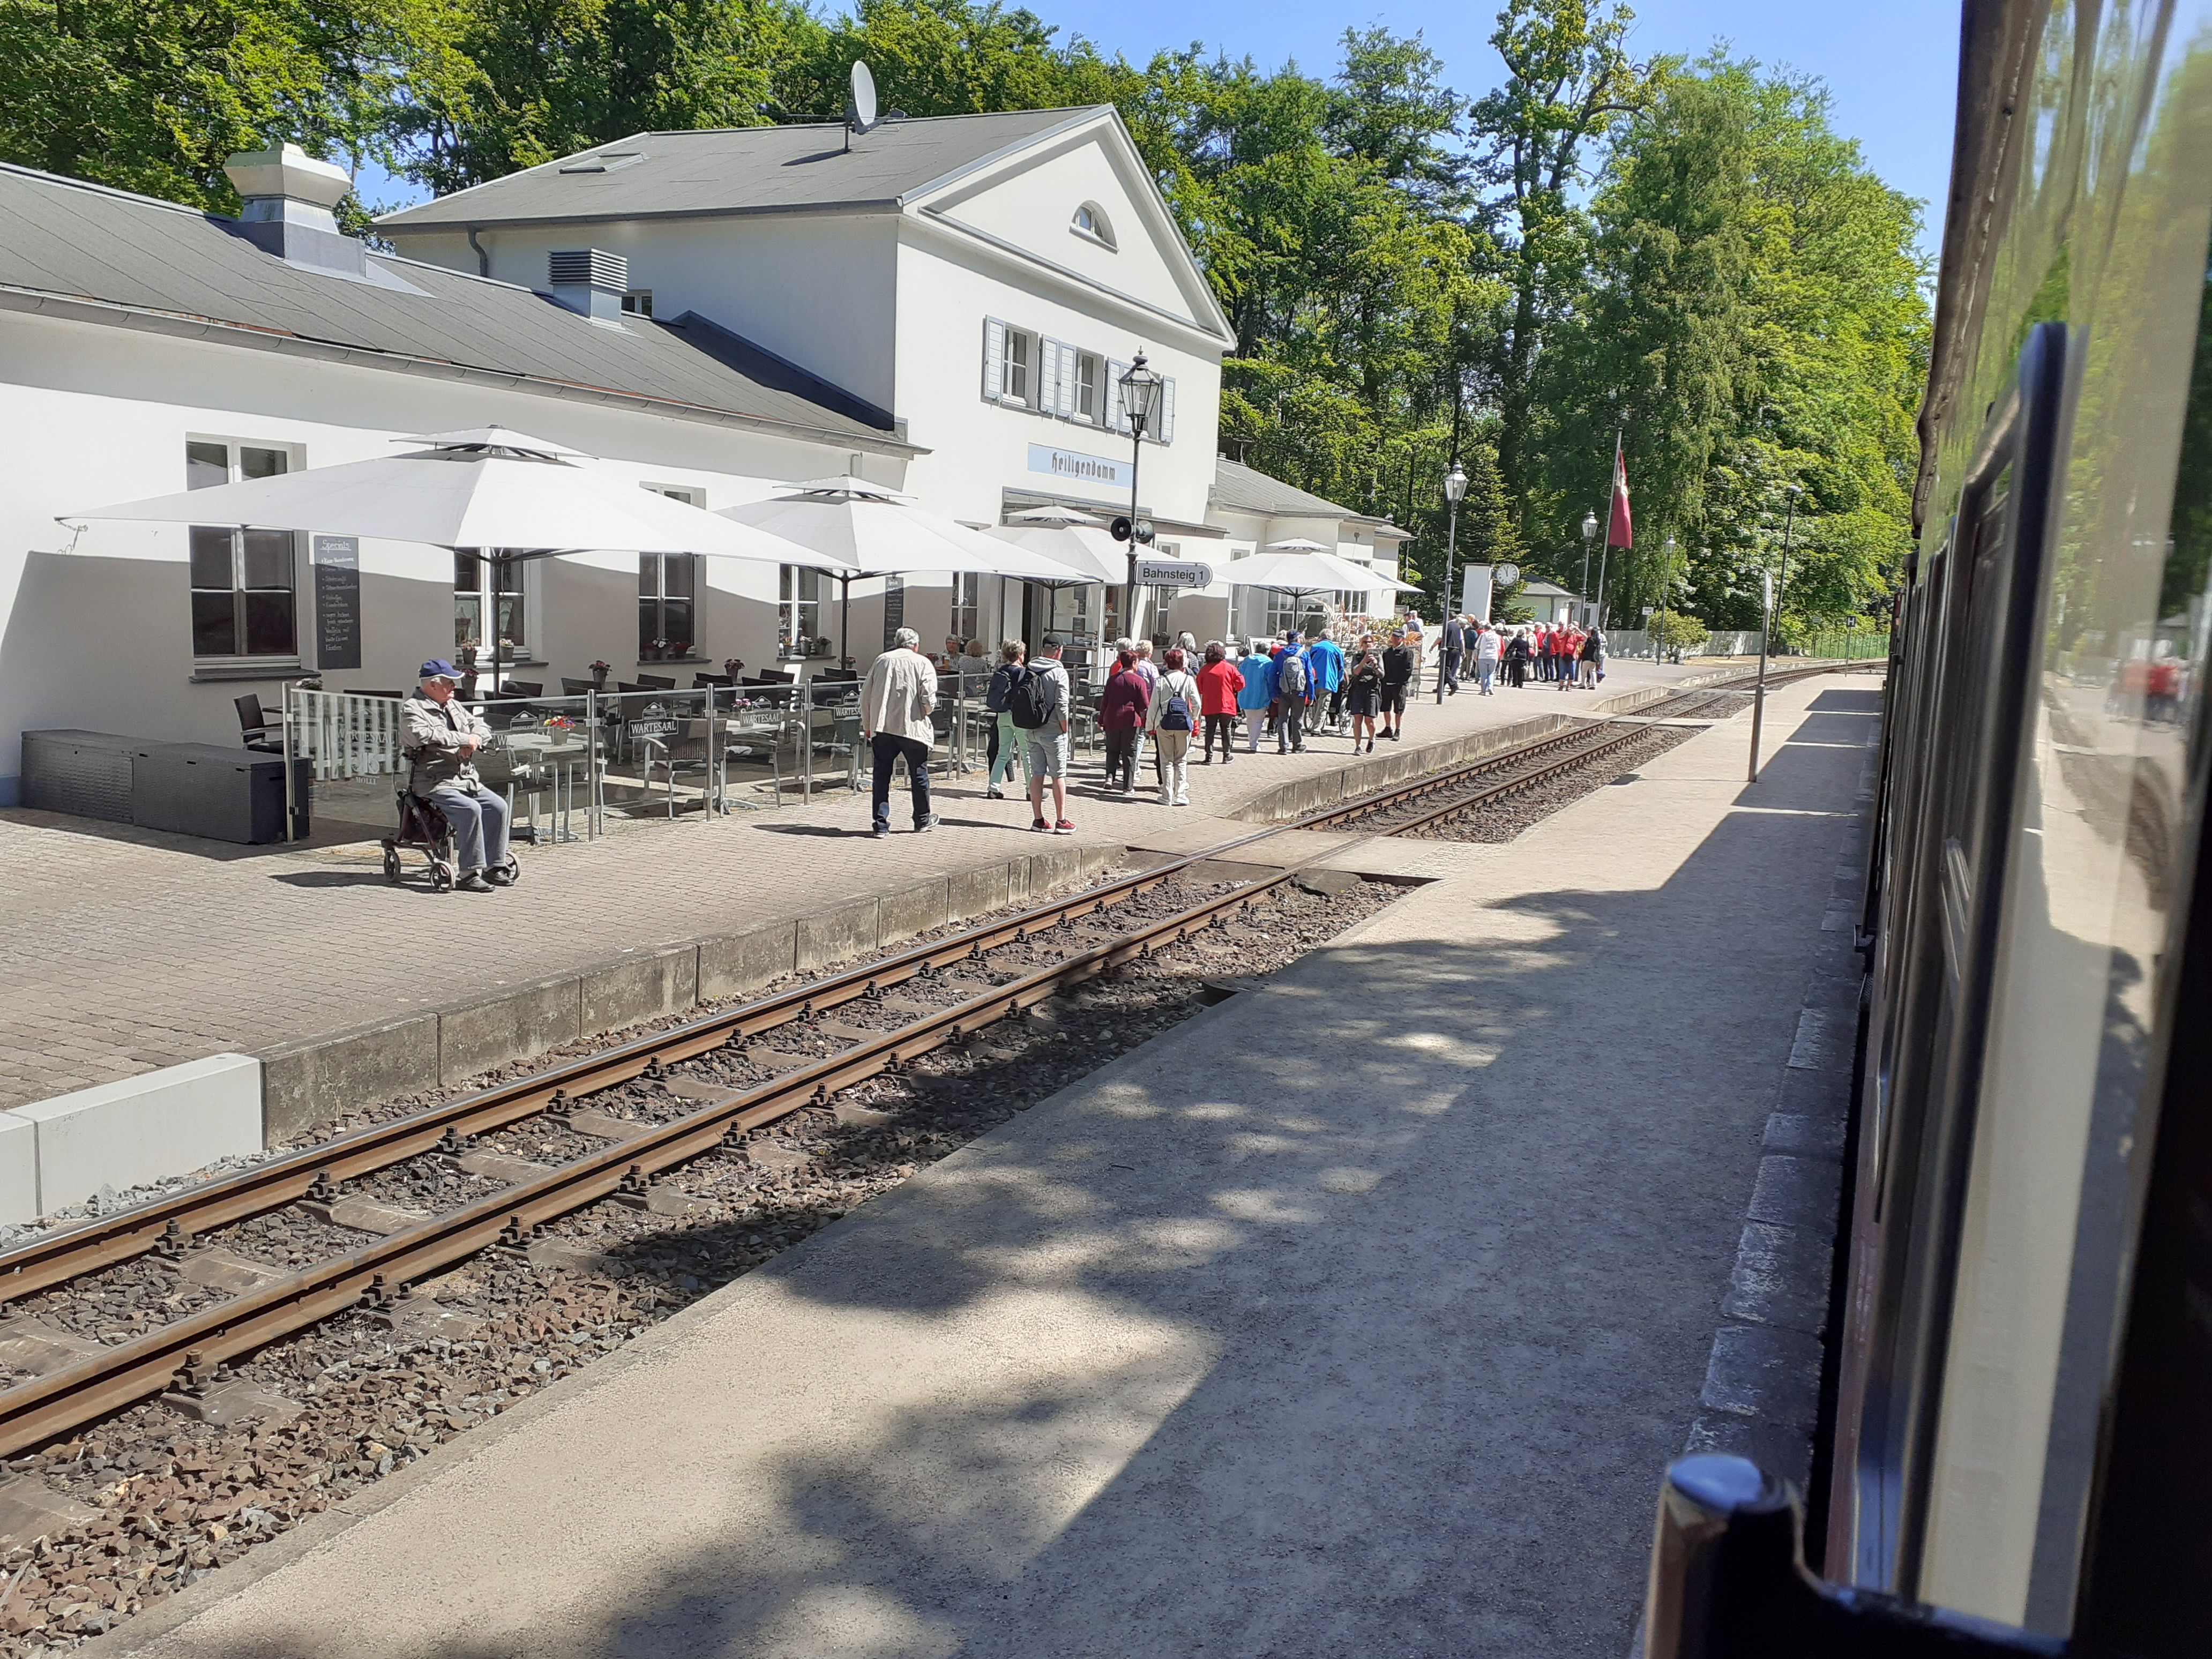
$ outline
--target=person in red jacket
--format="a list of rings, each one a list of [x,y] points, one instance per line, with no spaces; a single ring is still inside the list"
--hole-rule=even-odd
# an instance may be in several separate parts
[[[1125,650],[1119,654],[1115,672],[1109,678],[1102,693],[1098,722],[1105,738],[1105,783],[1111,787],[1119,774],[1121,793],[1132,793],[1139,737],[1143,729],[1152,693],[1152,683],[1138,670],[1135,653]]]
[[[1231,760],[1231,738],[1238,708],[1238,696],[1246,683],[1238,665],[1228,659],[1226,649],[1221,641],[1209,641],[1205,648],[1204,664],[1196,675],[1206,732],[1200,764],[1211,764],[1217,732],[1220,739],[1223,764]]]

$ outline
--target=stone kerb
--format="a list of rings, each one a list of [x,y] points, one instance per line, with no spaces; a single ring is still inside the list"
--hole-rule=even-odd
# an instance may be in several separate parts
[[[747,994],[795,971],[814,970],[1094,878],[1121,861],[1120,847],[1058,845],[919,882],[889,893],[836,902],[808,915],[632,954],[450,1009],[422,1012],[273,1048],[262,1054],[262,1139],[271,1145],[398,1096],[453,1087],[490,1069],[536,1057],[565,1043],[715,1000]]]

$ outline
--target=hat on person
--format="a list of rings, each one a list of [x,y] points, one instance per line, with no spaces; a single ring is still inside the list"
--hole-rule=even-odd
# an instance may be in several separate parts
[[[450,662],[441,659],[434,659],[422,663],[418,673],[418,679],[443,678],[453,681],[457,684],[465,676]]]

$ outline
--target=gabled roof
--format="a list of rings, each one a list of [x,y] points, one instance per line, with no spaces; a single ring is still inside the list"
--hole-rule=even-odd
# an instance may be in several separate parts
[[[179,205],[0,163],[0,306],[410,372],[484,379],[526,391],[758,428],[803,439],[900,454],[917,452],[892,436],[890,417],[716,329],[709,339],[694,318],[659,325],[627,318],[620,327],[594,323],[526,289],[410,261],[370,254],[364,281],[293,265],[229,232],[228,221]]]
[[[1215,480],[1210,495],[1210,508],[1270,517],[1327,518],[1378,526],[1389,526],[1389,520],[1362,514],[1279,480],[1240,462],[1218,457]]]
[[[1110,106],[1081,107],[890,120],[864,134],[852,134],[840,123],[641,133],[384,216],[377,224],[394,233],[500,224],[896,207],[1058,131],[1091,120]]]

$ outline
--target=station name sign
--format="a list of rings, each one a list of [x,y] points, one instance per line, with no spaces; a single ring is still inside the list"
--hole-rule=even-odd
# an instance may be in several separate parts
[[[1137,581],[1139,586],[1165,587],[1205,587],[1212,585],[1214,574],[1210,565],[1201,561],[1141,557],[1137,561]]]
[[[1028,471],[1066,481],[1109,486],[1125,489],[1130,487],[1129,463],[1042,444],[1030,444],[1028,447]]]

